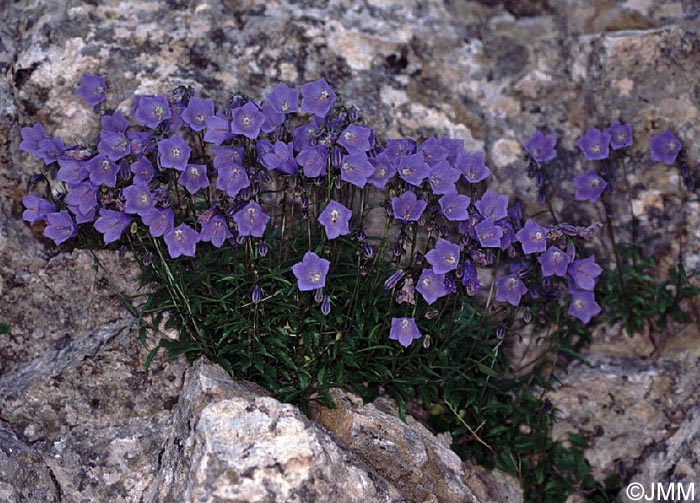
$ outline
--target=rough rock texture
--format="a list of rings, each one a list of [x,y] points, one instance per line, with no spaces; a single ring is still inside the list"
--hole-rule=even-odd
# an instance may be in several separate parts
[[[0,319],[13,329],[0,346],[0,415],[6,423],[0,431],[0,501],[136,501],[165,492],[165,459],[184,470],[197,465],[202,471],[172,473],[182,488],[199,488],[219,461],[215,441],[238,430],[212,415],[218,406],[236,412],[245,399],[251,406],[251,431],[275,417],[285,433],[301,425],[320,450],[320,435],[288,408],[279,408],[277,416],[259,416],[269,399],[234,397],[196,406],[207,414],[189,429],[173,419],[175,404],[195,403],[178,395],[184,366],[181,362],[142,372],[145,351],[134,339],[127,311],[117,305],[110,284],[133,293],[133,269],[111,249],[96,252],[107,271],[100,270],[87,253],[53,245],[20,219],[27,178],[42,169],[41,163],[19,150],[20,128],[38,122],[67,141],[94,143],[97,117],[73,95],[82,73],[103,73],[110,84],[108,106],[128,113],[133,94],[161,93],[183,83],[222,103],[231,90],[262,96],[279,80],[295,85],[324,75],[347,103],[359,105],[367,122],[388,137],[407,135],[417,139],[446,134],[464,139],[468,150],[485,149],[495,187],[523,200],[526,216],[547,209],[536,201],[534,182],[526,177],[522,145],[536,128],[547,128],[559,137],[559,161],[547,166],[552,206],[579,225],[602,219],[601,205],[572,206],[572,178],[589,168],[574,142],[590,126],[606,127],[616,117],[635,124],[635,143],[626,181],[618,172],[614,208],[632,207],[644,234],[664,230],[650,245],[662,275],[684,246],[683,261],[690,272],[700,271],[700,204],[683,200],[677,169],[649,161],[648,138],[670,126],[687,147],[689,165],[695,167],[700,156],[698,108],[700,65],[699,7],[695,0],[489,1],[390,0],[282,1],[278,0],[128,1],[29,0],[4,3],[0,37]],[[691,391],[697,388],[697,328],[658,340],[646,333],[630,342],[614,327],[598,335],[590,369],[574,363],[562,389],[552,398],[563,420],[558,431],[583,431],[594,444],[589,452],[595,473],[604,474],[621,459],[631,480],[678,480],[699,473],[696,410]],[[392,498],[393,489],[352,462],[357,480],[370,480],[362,489]],[[192,461],[176,457],[174,438],[195,440]],[[327,459],[355,459],[328,446]],[[467,484],[478,499],[487,501],[473,480]],[[353,417],[360,422],[369,409],[354,408]],[[423,480],[414,473],[406,480],[418,488]],[[24,484],[28,473],[35,474],[35,487]],[[455,465],[443,460],[450,474]],[[253,469],[263,477],[263,464]]]
[[[443,503],[456,502],[497,501],[505,503],[523,501],[517,481],[497,470],[486,476],[482,468],[465,465],[450,448],[451,438],[437,437],[408,415],[406,423],[400,419],[394,403],[386,399],[379,399],[373,404],[363,405],[360,397],[337,390],[332,392],[336,408],[332,409],[317,407],[311,417],[344,442],[352,452],[399,488],[411,502],[425,502],[434,498]]]
[[[61,349],[47,350],[38,358],[17,371],[0,375],[0,414],[21,442],[29,444],[33,453],[39,460],[37,471],[48,471],[62,502],[103,501],[123,503],[137,503],[155,477],[161,452],[170,428],[172,412],[182,385],[184,362],[178,361],[165,365],[159,358],[147,373],[142,366],[147,352],[131,329],[133,319],[126,319],[76,336]],[[12,479],[16,491],[28,489],[23,478]],[[0,460],[0,471],[6,470],[6,465]],[[0,449],[6,449],[4,440],[0,440]]]
[[[275,401],[254,385],[232,381],[222,369],[200,360],[188,373],[175,413],[172,434],[165,447],[158,476],[144,502],[174,501],[221,502],[309,502],[322,500],[356,502],[412,502],[388,482],[336,444],[333,438],[305,417],[293,406]]]
[[[687,330],[670,342],[655,361],[643,360],[635,357],[595,353],[587,355],[590,366],[579,363],[572,364],[564,383],[550,398],[559,411],[553,434],[556,439],[564,440],[569,432],[577,432],[586,436],[591,444],[586,453],[596,475],[601,478],[615,471],[633,475],[632,479],[647,483],[651,482],[692,481],[692,476],[697,474],[698,419],[697,388],[700,381],[700,338],[695,330]]]

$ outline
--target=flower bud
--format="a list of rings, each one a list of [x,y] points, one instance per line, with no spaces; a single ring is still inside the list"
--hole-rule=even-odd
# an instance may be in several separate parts
[[[523,321],[527,324],[529,324],[532,320],[532,315],[531,311],[529,307],[526,307],[523,312]]]
[[[373,253],[373,249],[369,243],[363,241],[362,246],[362,255],[366,258],[368,259],[373,257],[374,251]]]
[[[258,245],[258,253],[260,257],[264,257],[268,254],[269,250],[269,248],[267,244],[263,239]]]
[[[500,340],[504,339],[506,335],[506,331],[505,327],[501,327],[503,326],[497,328],[495,333],[497,338]]]
[[[321,311],[324,316],[326,316],[330,313],[331,309],[331,306],[330,297],[326,295],[323,300],[321,304]]]
[[[253,289],[251,296],[252,302],[257,305],[261,302],[262,293],[261,288],[259,284],[256,284]]]
[[[324,295],[323,288],[316,288],[314,292],[314,301],[318,303],[322,302],[324,298]]]
[[[399,269],[391,275],[384,283],[384,288],[387,290],[394,288],[399,281],[404,277],[405,273],[404,269]]]

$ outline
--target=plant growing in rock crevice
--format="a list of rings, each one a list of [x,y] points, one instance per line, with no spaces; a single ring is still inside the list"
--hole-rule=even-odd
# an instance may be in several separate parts
[[[23,129],[20,148],[42,159],[55,178],[41,174],[33,178],[34,192],[24,197],[24,219],[43,228],[43,234],[59,245],[72,239],[79,246],[126,246],[143,266],[142,283],[148,292],[139,308],[142,338],[147,328],[158,329],[162,322],[178,331],[177,339],[162,338],[148,360],[163,348],[171,358],[183,354],[191,361],[203,355],[220,364],[235,378],[260,382],[283,400],[306,406],[311,399],[330,405],[329,388],[350,387],[368,401],[382,391],[397,399],[402,416],[413,399],[430,409],[432,425],[452,432],[459,453],[519,475],[527,482],[530,498],[550,502],[570,490],[577,476],[589,490],[605,493],[589,476],[580,450],[571,452],[548,440],[553,413],[531,388],[548,389],[553,381],[540,372],[544,365],[559,364],[558,353],[576,354],[589,338],[585,325],[602,310],[594,297],[600,269],[592,255],[584,252],[582,242],[593,230],[556,222],[549,226],[523,216],[519,205],[485,187],[489,172],[482,153],[465,152],[462,139],[430,138],[420,143],[408,138],[382,140],[362,120],[357,108],[344,106],[324,78],[302,85],[300,92],[280,83],[261,102],[237,93],[221,107],[182,86],[166,96],[135,96],[130,121],[119,112],[101,109],[108,93],[103,78],[86,75],[77,94],[103,114],[97,144],[66,146],[60,138],[49,138],[41,125]],[[552,349],[546,361],[535,361],[526,372],[515,374],[502,348],[504,338],[528,325],[540,330]],[[544,174],[537,163],[550,161],[555,143],[544,135],[528,143],[541,196],[546,201]],[[558,467],[572,456],[576,463],[563,471],[537,458],[540,452],[551,453]],[[595,178],[587,175],[587,200],[595,200]]]

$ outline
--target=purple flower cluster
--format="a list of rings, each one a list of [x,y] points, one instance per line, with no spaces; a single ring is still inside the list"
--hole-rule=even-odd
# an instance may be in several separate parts
[[[483,152],[466,152],[463,140],[430,137],[421,143],[403,137],[381,143],[372,129],[359,121],[357,110],[334,106],[338,96],[323,78],[294,89],[280,83],[260,102],[237,94],[222,108],[184,88],[164,96],[136,96],[129,120],[118,112],[102,115],[98,143],[92,148],[65,145],[60,138],[48,138],[41,124],[22,129],[21,149],[59,167],[56,177],[65,187],[66,197],[48,200],[32,194],[25,196],[23,218],[31,223],[44,222],[44,234],[58,244],[76,235],[79,224],[91,223],[107,244],[117,242],[126,232],[147,232],[150,239],[164,241],[170,258],[196,257],[198,247],[242,246],[259,259],[267,256],[269,239],[278,235],[278,226],[307,229],[310,251],[290,268],[300,292],[312,291],[323,315],[331,313],[331,296],[326,291],[333,273],[330,248],[356,241],[358,260],[367,265],[385,259],[360,227],[368,209],[347,197],[348,193],[378,194],[397,238],[393,246],[394,271],[384,282],[398,303],[416,306],[417,299],[429,306],[455,295],[475,296],[483,287],[477,268],[497,267],[499,255],[540,261],[541,276],[568,278],[572,299],[570,314],[586,321],[596,313],[591,284],[598,275],[589,262],[574,261],[562,240],[566,238],[528,218],[523,224],[519,206],[509,207],[508,197],[478,185],[490,175]],[[518,307],[527,293],[535,293],[533,268],[510,272],[495,280],[495,299]],[[608,132],[586,139],[586,149],[607,153],[608,144],[614,149],[628,142],[626,126],[613,124]],[[405,347],[421,336],[415,318],[406,316],[392,319],[390,337]],[[556,137],[537,132],[525,147],[538,164],[555,158]],[[108,96],[104,79],[85,75],[77,94],[93,108]],[[605,182],[587,174],[581,182],[581,198],[595,201],[605,187]],[[427,229],[430,237],[424,251],[405,256],[419,228]],[[277,210],[290,204],[300,222],[288,222]],[[262,288],[256,279],[250,298],[255,306],[263,301]],[[292,119],[301,116],[304,122],[294,128]]]

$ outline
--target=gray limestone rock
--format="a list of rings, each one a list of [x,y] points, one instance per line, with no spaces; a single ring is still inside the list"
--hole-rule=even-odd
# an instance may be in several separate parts
[[[255,386],[232,381],[222,369],[200,360],[189,372],[175,412],[172,433],[165,447],[158,475],[144,502],[180,501],[187,502],[309,502],[322,500],[352,502],[404,502],[409,501],[391,484],[337,445],[333,438],[306,418],[294,407],[266,396]]]

